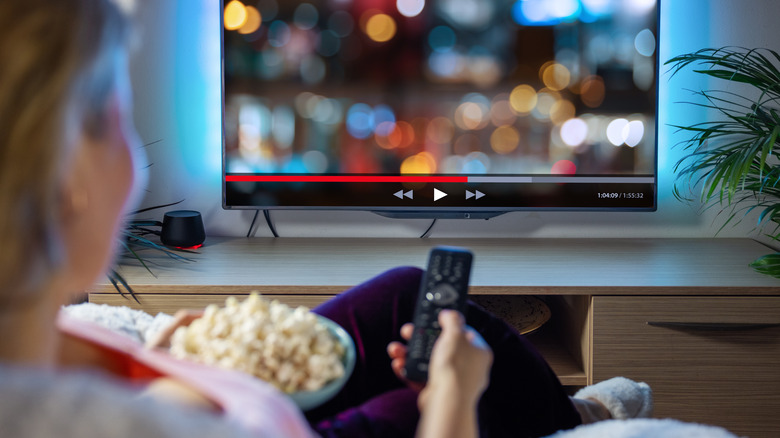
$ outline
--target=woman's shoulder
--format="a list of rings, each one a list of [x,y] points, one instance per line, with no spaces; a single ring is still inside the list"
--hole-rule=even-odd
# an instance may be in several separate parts
[[[0,365],[0,428],[5,436],[24,438],[55,436],[66,438],[94,438],[110,436],[119,438],[144,436],[167,437],[203,437],[246,436],[243,431],[200,411],[191,411],[159,401],[139,398],[139,393],[104,376],[93,373],[57,373],[44,370]]]

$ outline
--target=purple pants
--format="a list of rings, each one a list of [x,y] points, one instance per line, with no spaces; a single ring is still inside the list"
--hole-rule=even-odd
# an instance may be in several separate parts
[[[400,326],[411,321],[423,271],[413,267],[400,267],[386,272],[341,294],[317,307],[314,311],[340,324],[354,339],[357,350],[357,362],[353,374],[341,392],[325,405],[306,413],[313,428],[324,437],[413,437],[419,417],[416,392],[406,387],[391,370],[386,348],[390,341],[400,341]],[[536,437],[549,435],[558,430],[573,428],[581,423],[580,417],[553,371],[530,343],[507,324],[470,302],[466,315],[467,323],[481,334],[493,350],[494,360],[490,375],[490,383],[478,405],[480,437]]]

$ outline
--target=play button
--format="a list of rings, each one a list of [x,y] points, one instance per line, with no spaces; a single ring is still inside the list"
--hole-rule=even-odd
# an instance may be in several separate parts
[[[433,196],[434,201],[437,201],[446,196],[447,196],[447,193],[441,191],[435,188],[434,189],[434,198]]]

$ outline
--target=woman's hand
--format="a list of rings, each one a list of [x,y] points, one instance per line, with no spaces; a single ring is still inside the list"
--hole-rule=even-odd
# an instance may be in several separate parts
[[[478,398],[487,385],[489,370],[492,363],[492,352],[489,347],[479,334],[471,328],[465,325],[465,321],[459,312],[445,310],[439,313],[439,321],[442,328],[442,333],[434,345],[429,368],[429,384],[449,380],[457,382],[462,391],[471,393],[471,398]],[[426,385],[421,383],[410,381],[405,378],[404,372],[407,350],[406,345],[400,342],[391,342],[388,346],[387,350],[391,360],[391,367],[397,376],[412,388],[422,392]],[[407,323],[401,327],[401,337],[407,341],[411,338],[414,328],[413,324]],[[420,402],[424,402],[425,394],[422,394]]]
[[[475,405],[486,388],[489,382],[489,372],[492,364],[493,356],[492,351],[482,337],[473,329],[465,325],[465,320],[459,312],[451,310],[442,310],[439,314],[439,321],[442,331],[434,344],[429,365],[429,379],[418,400],[419,405],[423,410],[430,394],[435,391],[443,391],[463,399],[464,402]]]
[[[171,337],[177,328],[187,326],[197,319],[203,316],[203,310],[179,310],[174,314],[173,321],[167,326],[153,337],[147,340],[146,345],[147,348],[164,348],[166,349],[170,347],[170,341]]]
[[[170,401],[180,405],[202,409],[213,412],[220,412],[221,408],[215,403],[206,397],[202,393],[188,385],[175,379],[166,377],[151,380],[141,395],[145,396]],[[186,327],[204,314],[203,310],[180,310],[175,313],[171,323],[146,342],[145,347],[150,348],[158,348],[169,349],[171,337],[178,327]]]
[[[416,382],[406,379],[404,370],[405,366],[407,351],[406,345],[400,342],[391,342],[387,348],[388,354],[391,359],[391,367],[397,377],[406,383],[408,387],[415,389],[419,392],[424,388],[424,384]],[[402,326],[400,331],[401,337],[407,341],[410,340],[414,330],[414,324],[408,323]]]
[[[437,317],[442,330],[433,347],[429,364],[428,381],[425,386],[417,385],[422,388],[418,400],[421,416],[417,429],[417,438],[474,438],[478,436],[477,419],[477,404],[489,381],[489,373],[493,359],[492,350],[478,333],[466,325],[461,313],[451,310],[442,310]],[[388,352],[392,359],[391,367],[401,377],[407,349],[401,343],[391,343],[388,347]],[[402,327],[402,337],[408,340],[413,330],[411,323]]]

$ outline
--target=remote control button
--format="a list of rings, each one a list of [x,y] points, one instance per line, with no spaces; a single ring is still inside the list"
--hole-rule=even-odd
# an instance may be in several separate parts
[[[426,298],[430,301],[439,306],[447,306],[456,302],[458,298],[458,292],[451,284],[438,284],[434,289],[426,294]]]

